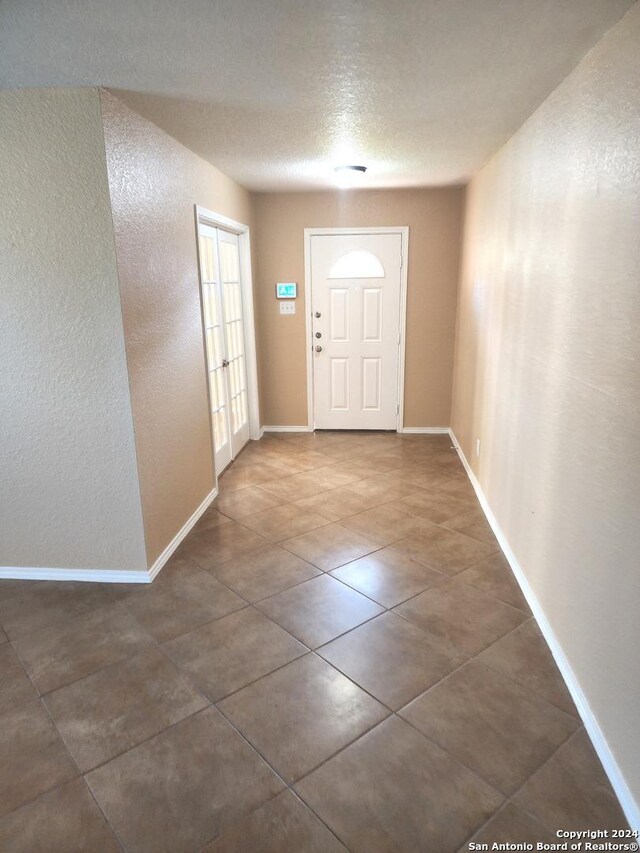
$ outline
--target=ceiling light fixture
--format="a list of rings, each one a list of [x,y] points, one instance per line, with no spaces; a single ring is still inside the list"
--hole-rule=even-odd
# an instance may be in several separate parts
[[[339,186],[347,188],[359,185],[363,182],[367,168],[367,166],[357,165],[336,166],[334,170]]]

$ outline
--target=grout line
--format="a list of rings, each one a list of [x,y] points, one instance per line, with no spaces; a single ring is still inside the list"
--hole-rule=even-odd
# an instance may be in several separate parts
[[[296,782],[288,782],[285,777],[280,774],[260,751],[243,733],[223,711],[214,704],[214,706],[218,712],[228,724],[242,739],[260,758],[268,768],[272,771],[285,787],[272,797],[268,798],[259,806],[255,809],[249,812],[245,816],[260,808],[274,799],[286,790],[291,791],[303,804],[309,808],[312,812],[334,836],[344,844],[336,833],[312,807],[307,804],[293,787]],[[216,836],[211,841],[219,837],[223,834],[224,830]]]
[[[555,756],[560,750],[568,744],[570,740],[577,736],[581,730],[585,730],[581,722],[576,731],[570,733],[566,739],[561,742],[543,762],[512,794],[508,795],[502,804],[485,822],[475,829],[472,833],[463,843],[459,849],[466,844],[467,844],[479,833],[502,811],[510,804],[523,811],[532,818],[550,833],[554,833],[558,827],[549,827],[538,817],[527,809],[512,801],[518,794]]]

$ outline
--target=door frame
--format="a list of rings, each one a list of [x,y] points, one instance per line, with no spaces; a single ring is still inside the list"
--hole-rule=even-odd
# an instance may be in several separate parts
[[[261,437],[255,325],[251,255],[250,231],[249,226],[196,204],[194,210],[196,233],[196,247],[198,263],[198,277],[200,292],[202,322],[204,331],[204,315],[202,309],[202,288],[199,257],[199,227],[200,223],[236,234],[239,239],[239,253],[245,348],[250,438],[256,440]],[[211,407],[209,399],[209,415],[212,445],[213,448],[213,431],[211,421]],[[206,363],[206,343],[203,330],[203,345],[205,349],[205,365]],[[209,396],[209,384],[207,379],[207,393]],[[218,477],[216,472],[216,483]]]
[[[311,290],[311,237],[316,236],[367,235],[396,234],[401,235],[401,264],[398,356],[397,394],[398,408],[396,420],[396,432],[403,432],[404,424],[405,349],[408,269],[409,226],[393,226],[389,227],[362,227],[304,228],[305,297],[306,339],[307,407],[308,430],[313,432],[315,428],[314,411],[313,364],[312,353],[313,340],[312,329]]]

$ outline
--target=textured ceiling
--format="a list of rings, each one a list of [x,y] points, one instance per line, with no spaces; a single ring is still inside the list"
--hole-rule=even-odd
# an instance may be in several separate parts
[[[332,166],[351,161],[369,166],[366,185],[381,187],[436,185],[465,182],[520,125],[610,27],[633,5],[633,0],[0,0],[0,85],[5,87],[95,85],[110,87],[129,104],[245,186],[255,190],[286,190],[332,186]]]

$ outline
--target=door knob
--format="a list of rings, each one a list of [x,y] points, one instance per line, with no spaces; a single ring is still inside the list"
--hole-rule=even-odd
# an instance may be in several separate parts
[[[227,359],[223,359],[221,364],[223,368],[225,368],[229,366],[229,362]]]
[[[319,312],[315,312],[315,318],[319,318],[321,317],[321,313]]]
[[[322,352],[323,348],[323,347],[319,345],[315,347],[315,350],[317,353]]]
[[[321,338],[322,336],[323,335],[319,332],[316,332],[315,335],[316,338]]]

